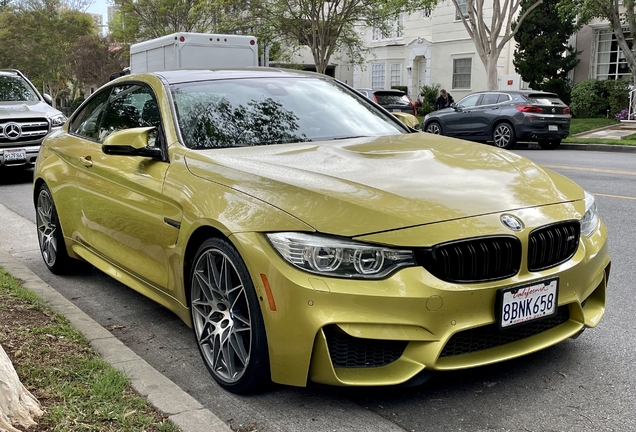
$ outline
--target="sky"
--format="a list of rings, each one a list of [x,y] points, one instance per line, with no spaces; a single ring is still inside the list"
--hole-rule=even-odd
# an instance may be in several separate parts
[[[108,17],[107,12],[107,3],[110,0],[93,0],[91,4],[86,11],[86,12],[103,15],[103,24],[107,24]]]

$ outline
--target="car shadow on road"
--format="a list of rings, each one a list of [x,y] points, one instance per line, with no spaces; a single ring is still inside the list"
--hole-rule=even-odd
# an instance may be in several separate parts
[[[32,168],[6,167],[0,167],[0,185],[10,185],[30,183],[33,182],[33,177],[34,173]]]

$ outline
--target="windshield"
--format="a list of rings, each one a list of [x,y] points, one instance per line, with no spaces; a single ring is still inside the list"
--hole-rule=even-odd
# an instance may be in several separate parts
[[[365,136],[394,135],[408,132],[389,117],[378,111],[366,100],[334,82],[317,78],[260,78],[249,79],[220,80],[180,84],[171,87],[179,125],[186,146],[193,149],[227,147],[253,146],[286,143],[331,140]]]
[[[39,99],[37,95],[32,88],[22,77],[15,75],[5,75],[0,73],[0,101],[38,101]]]

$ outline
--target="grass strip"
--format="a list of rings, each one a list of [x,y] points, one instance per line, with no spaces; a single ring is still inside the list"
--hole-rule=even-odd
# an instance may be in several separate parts
[[[38,426],[29,428],[28,432],[58,431],[177,432],[178,428],[159,413],[154,410],[147,400],[134,392],[127,377],[104,361],[91,347],[83,335],[73,328],[65,317],[54,312],[36,295],[20,286],[19,282],[0,267],[0,343],[11,359],[22,382],[42,404],[45,414],[38,421]]]

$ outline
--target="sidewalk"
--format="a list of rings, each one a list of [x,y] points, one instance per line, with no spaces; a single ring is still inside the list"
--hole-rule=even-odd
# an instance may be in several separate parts
[[[54,311],[67,317],[71,324],[87,338],[92,346],[108,363],[128,376],[135,391],[142,396],[146,397],[151,405],[160,412],[164,414],[183,432],[232,432],[227,425],[174,383],[151,366],[95,321],[19,262],[7,251],[5,243],[0,243],[0,266],[21,282],[23,287],[33,292],[49,304]],[[37,244],[36,230],[33,223],[0,204],[0,239],[10,239],[19,234],[23,244]]]

